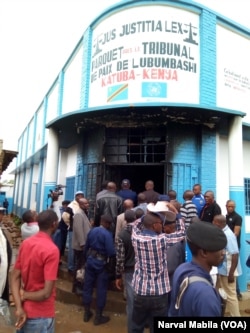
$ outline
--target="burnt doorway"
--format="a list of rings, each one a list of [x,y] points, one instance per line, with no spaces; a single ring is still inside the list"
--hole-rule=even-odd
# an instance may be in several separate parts
[[[145,182],[148,180],[153,180],[155,184],[155,191],[156,191],[162,194],[164,193],[164,164],[157,164],[155,165],[106,165],[106,179],[114,181],[117,185],[118,189],[120,189],[120,185],[122,180],[126,178],[130,180],[131,184],[131,189],[137,193],[137,194],[145,190]]]

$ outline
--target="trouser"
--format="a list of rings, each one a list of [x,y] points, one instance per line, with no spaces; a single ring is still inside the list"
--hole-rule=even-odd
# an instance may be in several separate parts
[[[226,312],[229,312],[230,316],[234,317],[238,317],[242,315],[240,315],[239,306],[236,290],[236,278],[235,276],[234,282],[230,283],[228,281],[228,276],[225,276],[218,274],[217,278],[217,282],[216,287],[217,289],[222,288],[223,288],[227,295],[226,308]]]
[[[68,270],[73,271],[75,270],[74,259],[74,252],[72,246],[72,239],[73,231],[68,231]]]
[[[128,333],[132,333],[132,316],[133,310],[134,294],[134,290],[132,286],[132,284],[133,272],[124,272],[123,276],[124,278],[124,284],[126,291],[126,305],[127,323]]]
[[[67,229],[65,230],[66,229],[61,229],[61,249],[60,253],[61,257],[64,255],[66,244],[68,235],[68,231]]]
[[[76,279],[77,271],[78,270],[82,268],[84,264],[84,261],[83,250],[74,250],[74,264],[75,270],[74,268],[73,283],[73,287],[72,289],[74,293],[77,289],[78,288],[82,290],[83,286],[81,282],[80,282]]]
[[[61,251],[61,230],[59,229],[58,228],[54,234],[53,234],[52,238],[56,246],[58,247],[59,251]]]
[[[132,319],[132,333],[143,333],[145,325],[149,322],[150,328],[150,333],[153,333],[153,321],[154,317],[167,317],[168,311],[168,294],[158,295],[153,295],[145,296],[134,294],[134,301]]]
[[[97,295],[96,304],[97,308],[101,311],[103,310],[106,304],[107,293],[108,285],[108,274],[104,267],[101,269],[96,269],[88,264],[86,265],[85,266],[85,272],[83,290],[83,305],[85,306],[89,306],[91,305],[93,292],[94,287],[96,287],[96,297]]]

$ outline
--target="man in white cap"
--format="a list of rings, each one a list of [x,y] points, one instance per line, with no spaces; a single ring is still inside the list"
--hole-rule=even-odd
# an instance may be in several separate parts
[[[132,318],[132,332],[143,332],[145,324],[149,323],[150,328],[150,332],[153,332],[153,317],[167,316],[168,310],[168,294],[170,290],[167,262],[167,251],[168,247],[185,238],[185,226],[183,220],[178,220],[180,230],[170,234],[163,233],[163,226],[166,220],[176,220],[176,214],[169,210],[166,202],[161,201],[155,204],[147,204],[148,213],[140,219],[135,221],[132,231],[132,242],[135,253],[135,266],[132,283],[135,294]]]

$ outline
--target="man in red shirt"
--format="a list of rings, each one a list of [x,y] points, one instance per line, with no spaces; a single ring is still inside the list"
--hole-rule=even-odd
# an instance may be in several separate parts
[[[45,210],[39,214],[37,219],[40,231],[36,234],[23,241],[20,247],[18,256],[12,272],[11,288],[16,308],[16,314],[17,320],[15,325],[19,333],[31,333],[35,332],[54,333],[55,323],[55,283],[57,279],[60,252],[54,243],[51,236],[56,230],[58,226],[58,218],[56,213],[52,210]]]

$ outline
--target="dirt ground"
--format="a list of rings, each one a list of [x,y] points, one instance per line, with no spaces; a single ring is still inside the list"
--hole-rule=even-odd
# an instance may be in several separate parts
[[[111,319],[108,323],[98,326],[94,326],[93,321],[93,316],[88,323],[83,322],[83,307],[76,305],[68,304],[56,301],[56,326],[55,333],[99,333],[100,331],[103,333],[127,333],[126,315],[123,313],[103,311],[105,315],[109,315]],[[245,314],[245,309],[250,309],[250,292],[244,292],[243,295],[243,300],[239,302],[241,316],[246,316],[250,317],[250,314]],[[5,326],[1,320],[1,315],[0,317],[0,333],[12,333],[16,332],[14,326]],[[14,244],[14,248],[17,248],[19,243],[18,239],[19,237],[18,233],[16,229],[10,231],[12,238],[16,244]],[[14,313],[16,308],[10,307],[11,310],[12,320],[14,324],[15,318]],[[148,328],[145,332],[149,332]]]
[[[79,306],[70,304],[65,304],[60,302],[56,302],[56,326],[55,333],[99,333],[100,331],[103,333],[127,333],[126,322],[126,316],[123,314],[112,312],[104,312],[104,315],[109,315],[111,319],[108,323],[102,325],[96,326],[93,323],[93,316],[88,323],[83,322],[83,308]],[[13,325],[11,326],[6,326],[0,321],[0,333],[14,333],[15,329]],[[11,312],[13,324],[15,319],[14,311],[15,311],[14,307],[11,307]]]
[[[104,312],[105,315],[109,315],[111,319],[108,323],[96,327],[93,323],[93,316],[88,323],[83,322],[83,308],[78,305],[67,304],[59,302],[56,302],[56,326],[55,333],[99,333],[100,331],[103,333],[127,333],[126,315],[124,314],[113,312]],[[246,316],[250,317],[250,314],[246,314],[244,310],[247,308],[250,308],[250,293],[245,292],[243,296],[243,301],[239,302],[241,313],[242,316]],[[0,322],[0,333],[14,333],[15,331],[14,326],[4,327]],[[14,320],[14,307],[11,307],[12,316]],[[146,332],[150,332],[147,329]]]

